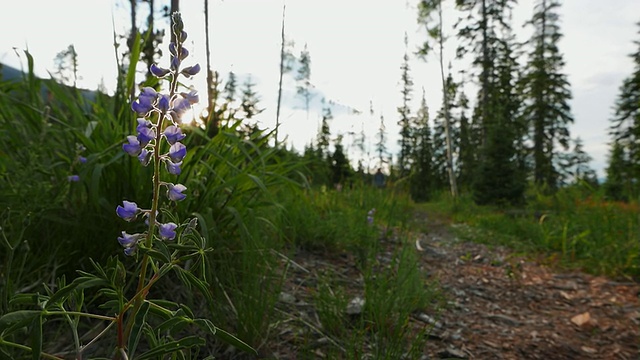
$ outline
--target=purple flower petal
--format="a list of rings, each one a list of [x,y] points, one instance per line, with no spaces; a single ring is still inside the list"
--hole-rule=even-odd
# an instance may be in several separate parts
[[[138,154],[138,159],[143,166],[147,166],[150,162],[151,156],[153,153],[153,151],[149,151],[146,149],[142,149],[139,155]]]
[[[159,226],[159,231],[160,235],[163,239],[172,240],[175,238],[176,234],[175,230],[178,226],[174,223],[170,222],[169,223],[163,224],[158,224]]]
[[[173,175],[180,175],[181,171],[180,165],[181,167],[182,163],[183,162],[179,162],[175,163],[170,160],[166,160],[165,162],[166,168],[169,173]]]
[[[142,235],[140,234],[129,234],[124,231],[122,231],[122,236],[118,237],[118,242],[119,242],[121,246],[128,247],[135,245]]]
[[[131,202],[124,200],[122,206],[118,205],[116,209],[116,211],[117,215],[126,221],[130,221],[134,219],[137,215],[139,211],[140,210],[135,202]]]
[[[190,106],[199,102],[199,98],[198,94],[196,90],[192,90],[188,93],[182,92],[180,95],[189,102]]]
[[[180,162],[183,160],[187,153],[186,146],[179,142],[177,142],[170,146],[168,155],[174,163]]]
[[[172,145],[180,141],[186,137],[186,135],[182,133],[181,129],[178,127],[173,125],[169,125],[171,126],[166,127],[163,133],[168,143]]]
[[[169,108],[169,106],[170,100],[168,95],[163,95],[165,94],[159,96],[161,97],[159,98],[157,107],[161,112],[166,113],[166,112]]]
[[[141,147],[140,142],[137,138],[136,136],[131,135],[127,136],[128,144],[123,144],[122,149],[130,155],[133,156],[137,156],[139,155],[141,151]]]
[[[180,184],[175,184],[177,185],[172,184],[168,183],[170,184],[167,184],[168,189],[166,194],[170,201],[180,201],[186,198],[186,194],[182,193],[187,189],[184,185]]]
[[[199,73],[201,69],[199,64],[197,64],[192,66],[183,68],[181,72],[181,74],[187,77],[193,76]]]
[[[78,158],[77,158],[79,162],[84,164],[85,163],[87,162],[87,158],[82,156],[78,156]]]
[[[139,130],[137,138],[141,146],[146,146],[151,140],[155,139],[156,135],[156,133],[154,129],[145,127],[141,127]]]
[[[71,175],[67,177],[67,180],[70,182],[76,182],[80,181],[80,177],[77,175]]]
[[[125,248],[124,250],[124,254],[127,256],[133,256],[137,250],[137,244],[130,247]]]
[[[150,72],[155,76],[159,78],[163,78],[164,77],[171,72],[170,71],[170,70],[159,67],[155,64],[152,64],[150,67]]]

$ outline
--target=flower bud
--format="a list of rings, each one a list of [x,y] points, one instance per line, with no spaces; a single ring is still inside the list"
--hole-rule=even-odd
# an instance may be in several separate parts
[[[170,71],[170,70],[159,67],[155,64],[152,64],[150,67],[150,72],[155,76],[159,78],[163,78],[164,77],[171,72]]]

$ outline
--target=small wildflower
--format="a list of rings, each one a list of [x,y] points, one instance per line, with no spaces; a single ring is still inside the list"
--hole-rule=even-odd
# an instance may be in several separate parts
[[[182,97],[175,99],[173,103],[173,111],[176,115],[176,121],[188,110],[189,110],[191,106],[191,102],[187,99]]]
[[[367,222],[369,225],[373,225],[374,221],[374,217],[376,210],[377,209],[373,208],[367,213]]]
[[[192,89],[189,93],[185,93],[185,92],[180,93],[181,96],[188,101],[190,105],[193,105],[199,102],[199,96],[196,90],[194,89]]]
[[[122,149],[130,155],[133,156],[137,156],[140,154],[141,150],[141,146],[140,142],[137,138],[136,136],[131,135],[127,136],[128,144],[123,144]]]
[[[168,95],[163,95],[160,95],[157,106],[159,110],[163,113],[166,113],[169,108],[170,100]]]
[[[163,239],[172,240],[175,238],[176,234],[175,230],[178,226],[174,223],[171,222],[164,224],[158,224],[159,230],[160,235]]]
[[[142,149],[139,155],[138,154],[138,159],[143,166],[147,166],[150,162],[153,151],[149,151],[146,149]]]
[[[166,160],[165,162],[166,168],[169,173],[173,175],[178,175],[181,173],[181,169],[180,166],[182,165],[182,161],[175,163],[170,160]]]
[[[151,128],[143,127],[139,130],[137,138],[141,146],[146,146],[151,140],[155,139],[156,135],[155,130]]]
[[[70,182],[76,182],[80,181],[80,177],[77,175],[71,175],[67,177],[67,180]]]
[[[176,163],[182,161],[186,155],[186,146],[179,142],[177,142],[170,146],[168,155],[174,163]]]
[[[151,120],[150,122],[149,120],[142,118],[138,118],[137,120],[138,124],[136,128],[137,133],[138,132],[142,131],[142,129],[147,128],[151,128],[152,126]]]
[[[128,221],[134,220],[140,210],[135,202],[131,202],[124,200],[122,206],[118,205],[116,209],[116,211],[117,215],[126,221],[130,222]]]
[[[137,242],[142,236],[141,234],[129,234],[124,231],[122,231],[122,236],[118,237],[118,241],[122,247],[130,247],[136,244]]]
[[[199,73],[201,69],[199,64],[197,64],[192,66],[191,66],[183,68],[183,69],[181,72],[181,74],[187,77],[193,76]]]
[[[169,199],[169,200],[177,202],[183,200],[187,195],[182,193],[187,189],[184,185],[180,184],[176,184],[176,185],[169,183],[165,185],[168,187],[167,194],[166,194]]]
[[[125,248],[124,251],[124,252],[126,256],[130,256],[134,255],[137,250],[137,244],[130,247]]]
[[[159,67],[155,64],[152,64],[150,67],[150,72],[155,76],[159,78],[163,78],[165,76],[170,73],[170,70]]]
[[[87,162],[87,158],[82,156],[78,156],[77,161],[78,159],[78,162],[83,164]]]
[[[165,127],[164,133],[163,133],[168,143],[172,145],[180,141],[186,137],[186,135],[182,133],[181,129],[175,125],[171,125],[166,128]]]

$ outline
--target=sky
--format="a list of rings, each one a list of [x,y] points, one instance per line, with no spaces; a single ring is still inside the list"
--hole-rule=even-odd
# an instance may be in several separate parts
[[[400,67],[405,50],[403,40],[406,32],[409,41],[408,50],[411,55],[425,39],[424,31],[416,22],[416,0],[210,0],[209,5],[211,17],[210,24],[213,68],[221,73],[224,82],[229,71],[234,71],[242,82],[250,76],[261,99],[260,106],[265,109],[258,118],[263,126],[272,128],[275,124],[278,83],[282,6],[286,2],[286,39],[295,43],[291,51],[298,56],[306,43],[311,57],[311,81],[314,88],[312,106],[308,117],[301,98],[296,96],[294,74],[285,75],[280,134],[286,135],[287,143],[299,150],[315,138],[321,116],[322,98],[334,103],[331,128],[334,135],[343,134],[345,147],[350,148],[355,133],[365,130],[370,156],[364,159],[374,158],[374,138],[379,126],[380,116],[384,116],[388,137],[387,147],[395,154],[398,150],[397,108],[401,103],[400,86]],[[572,137],[580,137],[593,160],[591,166],[603,176],[609,149],[607,132],[614,102],[623,79],[633,72],[633,64],[628,55],[638,49],[632,41],[639,41],[640,0],[565,0],[560,10],[560,27],[564,36],[558,45],[565,61],[564,73],[568,76],[573,97],[570,103],[575,122],[570,129]],[[54,56],[73,43],[79,58],[80,86],[94,90],[101,81],[109,90],[115,87],[116,67],[113,33],[124,34],[129,23],[127,0],[61,0],[55,1],[21,0],[4,4],[5,18],[0,24],[0,62],[19,68],[26,63],[20,51],[26,48],[34,55],[37,75],[48,77],[48,71],[54,71]],[[412,109],[417,110],[423,88],[433,119],[441,104],[440,75],[436,56],[429,57],[426,62],[411,56],[410,65],[414,86]],[[193,61],[205,65],[203,1],[181,0],[181,8]],[[445,44],[445,63],[451,63],[454,79],[461,80],[458,70],[470,68],[468,60],[456,60],[453,54],[457,44],[452,27],[459,15],[448,0],[444,10],[444,30],[449,39]],[[532,29],[523,25],[533,14],[534,0],[520,0],[512,15],[514,31],[519,41],[527,41]],[[464,88],[469,98],[474,99],[478,88],[468,80]],[[204,72],[194,80],[195,87],[204,91],[205,77]],[[168,59],[160,59],[160,65],[167,65]],[[370,116],[369,105],[373,105],[374,115]],[[360,158],[360,154],[353,153],[352,158]],[[159,9],[163,1],[157,0]]]

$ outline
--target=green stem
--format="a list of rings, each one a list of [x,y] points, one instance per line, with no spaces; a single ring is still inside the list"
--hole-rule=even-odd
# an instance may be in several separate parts
[[[110,322],[116,321],[117,318],[95,314],[79,312],[69,311],[48,311],[44,310],[43,313],[44,316],[53,315],[61,315],[80,316],[108,321],[112,321]]]
[[[31,352],[33,351],[30,347],[16,343],[10,342],[11,341],[6,341],[0,338],[0,345],[4,345],[12,347]],[[63,360],[65,359],[47,353],[41,352],[40,357],[48,359],[59,360]]]

